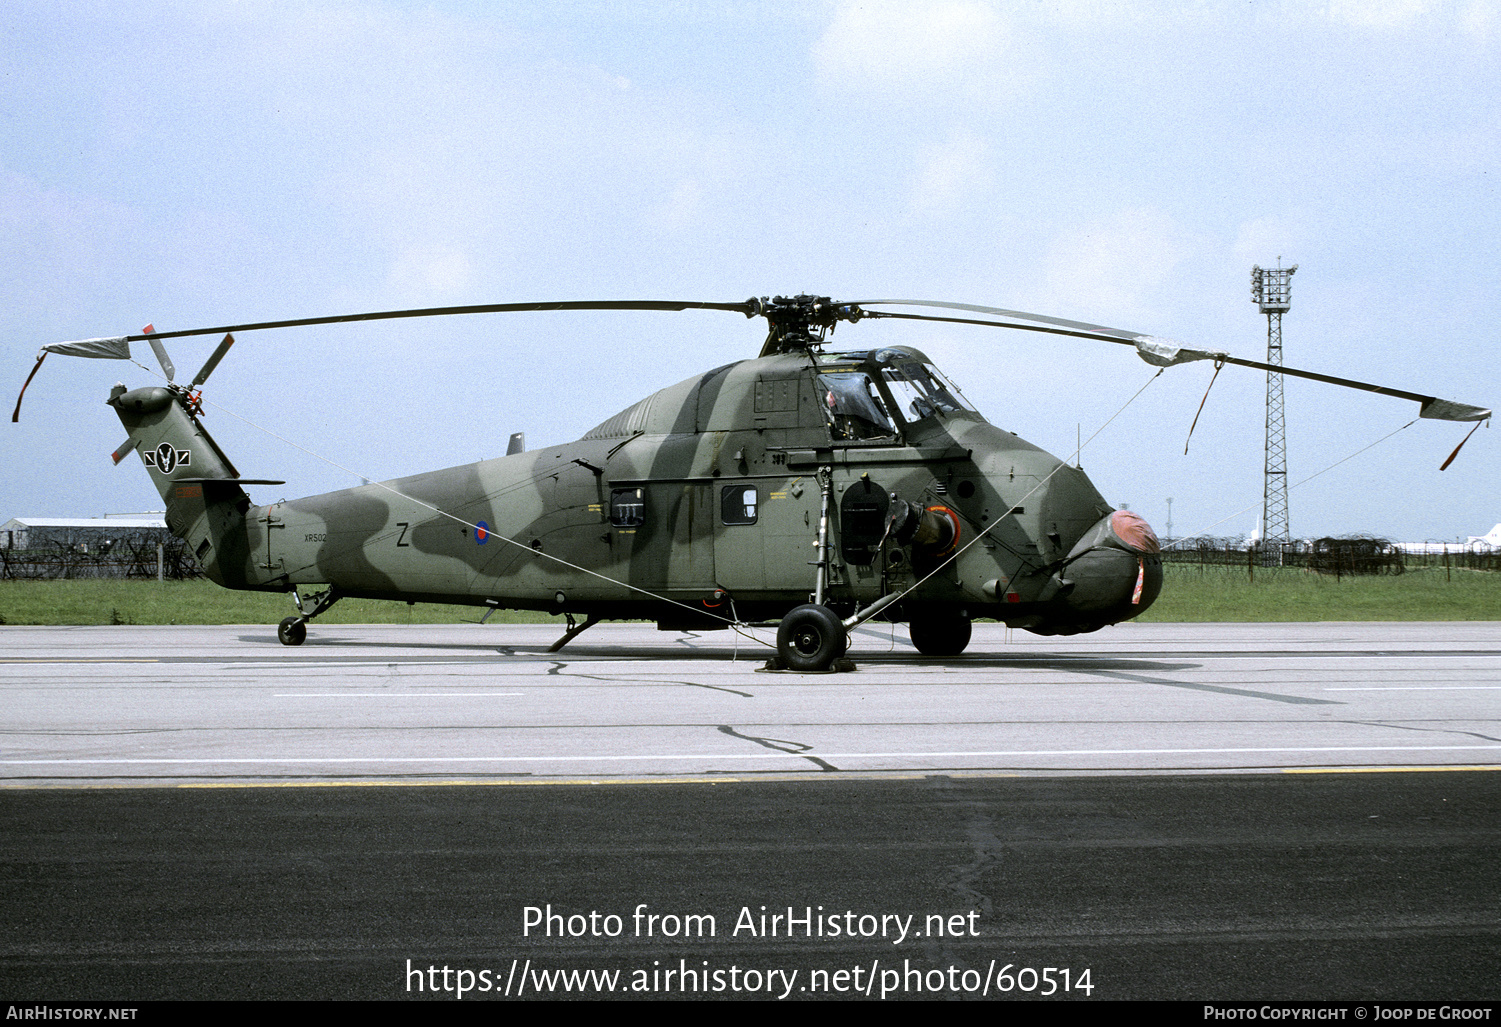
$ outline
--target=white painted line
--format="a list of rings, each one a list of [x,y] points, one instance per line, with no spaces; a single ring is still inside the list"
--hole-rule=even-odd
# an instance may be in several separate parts
[[[921,759],[960,757],[1007,757],[1133,755],[1230,755],[1276,753],[1310,753],[1491,751],[1501,749],[1501,745],[1412,746],[1262,747],[1229,748],[970,751],[831,753],[813,751],[797,752],[678,754],[485,756],[334,757],[196,758],[118,758],[0,760],[0,766],[109,764],[114,765],[183,765],[431,763],[597,762],[672,760],[727,760],[802,759],[813,757],[825,759]]]
[[[336,693],[276,693],[273,697],[334,697],[338,698],[353,697],[402,698],[461,697],[476,697],[521,696],[526,693],[395,693],[389,692],[371,693],[334,692]]]
[[[1443,690],[1501,690],[1501,685],[1472,685],[1468,686],[1369,686],[1325,687],[1324,691],[1420,691]]]
[[[129,665],[161,662],[159,658],[113,659],[96,659],[84,657],[73,659],[56,659],[16,657],[14,658],[0,658],[0,665],[11,666],[39,666],[84,665],[97,666]]]
[[[352,669],[365,669],[376,671],[414,667],[494,667],[493,657],[487,656],[482,659],[461,659],[418,661],[395,659],[373,658],[369,660],[350,662],[328,662],[313,660],[305,662],[243,662],[219,664],[214,665],[225,669],[238,669],[245,670],[286,668],[306,672],[310,672],[325,668]],[[197,667],[201,664],[184,663],[181,665]]]

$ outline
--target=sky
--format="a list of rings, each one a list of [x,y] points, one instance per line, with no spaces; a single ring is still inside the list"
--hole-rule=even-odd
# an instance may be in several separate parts
[[[90,337],[406,307],[576,299],[742,300],[753,295],[813,293],[841,300],[916,298],[994,305],[1119,327],[1262,360],[1268,325],[1249,297],[1251,266],[1298,265],[1283,329],[1286,364],[1491,408],[1500,400],[1501,176],[1501,0],[1058,2],[730,3],[90,2],[7,0],[0,16],[0,370],[18,391],[42,344]],[[760,349],[765,327],[730,313],[701,312],[492,315],[245,333],[207,385],[205,425],[245,476],[288,480],[251,491],[263,503],[498,456],[515,430],[534,448],[568,442],[648,393]],[[1201,362],[1156,373],[1125,347],[983,328],[867,322],[838,329],[834,348],[900,343],[923,348],[989,419],[1066,459],[1092,434],[1078,460],[1108,500],[1138,512],[1173,535],[1250,535],[1262,507],[1265,376],[1228,366],[1212,388],[1186,456],[1183,445],[1213,368]],[[1501,433],[1482,426],[1447,472],[1438,467],[1471,426],[1420,420],[1415,404],[1288,378],[1284,389],[1292,535],[1368,533],[1401,540],[1460,540],[1501,522]],[[135,344],[141,364],[50,357],[27,392],[20,423],[0,427],[0,516],[93,516],[162,508],[138,460],[110,464],[124,431],[104,402],[113,383],[156,384],[150,348]],[[169,342],[180,380],[197,370],[216,339]]]

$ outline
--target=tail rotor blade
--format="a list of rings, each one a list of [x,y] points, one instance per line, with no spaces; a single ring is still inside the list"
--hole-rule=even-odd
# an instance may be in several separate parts
[[[215,369],[234,343],[234,338],[232,334],[227,334],[202,367],[193,380],[189,388],[196,389],[201,386]]]
[[[138,440],[135,436],[131,436],[110,455],[115,465],[117,465],[131,452],[135,450],[138,444]]]
[[[175,375],[175,367],[159,338],[155,337],[154,325],[148,324],[143,330],[143,334],[147,339],[168,381],[173,382]]]

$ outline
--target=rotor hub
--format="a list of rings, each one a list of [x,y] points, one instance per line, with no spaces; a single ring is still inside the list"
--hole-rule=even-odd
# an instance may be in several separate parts
[[[805,350],[820,346],[839,321],[857,321],[868,315],[856,304],[835,304],[831,298],[801,294],[794,296],[752,297],[745,304],[748,317],[764,316],[771,327],[761,357]]]

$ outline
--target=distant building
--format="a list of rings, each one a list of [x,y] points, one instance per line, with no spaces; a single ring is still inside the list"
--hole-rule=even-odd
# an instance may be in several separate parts
[[[95,518],[59,518],[23,517],[13,518],[0,526],[0,548],[11,550],[68,549],[88,553],[106,551],[127,537],[138,542],[167,542],[171,540],[163,515],[133,514]]]
[[[1396,543],[1405,553],[1412,554],[1434,555],[1444,553],[1462,553],[1466,552],[1484,554],[1501,551],[1501,524],[1497,524],[1488,534],[1481,536],[1468,536],[1466,542],[1453,541],[1449,542],[1402,542]]]
[[[57,518],[19,517],[0,524],[0,579],[143,578],[188,578],[202,573],[184,543],[170,534],[162,514],[132,514],[97,518]]]

